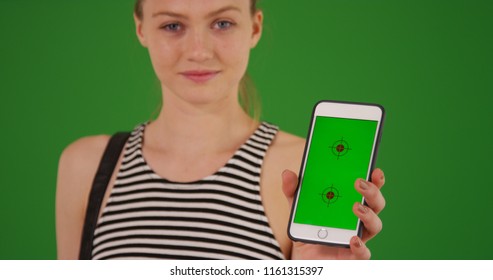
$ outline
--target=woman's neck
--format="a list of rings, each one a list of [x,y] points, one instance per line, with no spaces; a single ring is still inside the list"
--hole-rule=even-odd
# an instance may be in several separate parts
[[[146,144],[153,148],[170,153],[186,156],[213,154],[226,152],[237,149],[250,135],[254,131],[258,124],[247,115],[236,100],[226,100],[212,104],[203,104],[199,105],[182,102],[165,102],[157,119],[146,128],[145,139]]]

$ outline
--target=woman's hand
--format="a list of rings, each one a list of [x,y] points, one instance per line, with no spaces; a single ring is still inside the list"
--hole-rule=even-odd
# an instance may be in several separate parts
[[[366,242],[372,238],[382,230],[382,223],[377,214],[382,211],[385,206],[385,200],[380,190],[385,182],[384,172],[380,169],[375,169],[371,174],[372,182],[359,179],[355,182],[355,189],[363,195],[368,206],[365,206],[358,202],[354,204],[353,211],[361,220],[364,225],[362,239],[356,236],[351,237],[350,248],[341,248],[322,245],[309,244],[300,242],[293,242],[293,246],[291,256],[292,259],[369,259],[371,255],[370,251],[366,246]],[[291,207],[292,205],[298,179],[295,173],[286,169],[282,175],[283,187],[283,191]]]

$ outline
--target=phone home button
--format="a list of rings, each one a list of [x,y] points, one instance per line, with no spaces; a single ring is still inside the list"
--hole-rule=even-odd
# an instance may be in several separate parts
[[[322,239],[325,239],[327,237],[328,233],[326,229],[320,229],[318,232],[318,237]]]

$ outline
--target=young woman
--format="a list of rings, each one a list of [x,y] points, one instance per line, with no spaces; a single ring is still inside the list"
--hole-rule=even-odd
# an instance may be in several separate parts
[[[377,214],[384,208],[385,202],[380,190],[384,182],[383,172],[377,168],[372,175],[372,182],[357,180],[355,187],[365,198],[369,206],[356,203],[352,209],[365,225],[363,238],[353,237],[349,249],[293,242],[287,237],[287,225],[297,179],[295,171],[299,170],[304,146],[303,139],[278,130],[276,126],[254,120],[239,103],[238,96],[248,64],[250,50],[256,46],[262,34],[263,12],[257,9],[255,0],[138,0],[134,13],[136,32],[141,44],[148,49],[153,67],[162,87],[163,107],[157,119],[136,127],[121,154],[104,197],[93,243],[92,258],[100,258],[247,259],[369,259],[370,252],[365,243],[381,230],[382,224]],[[83,137],[67,147],[60,158],[57,191],[57,233],[58,257],[62,259],[76,259],[79,253],[81,236],[91,184],[110,136]]]

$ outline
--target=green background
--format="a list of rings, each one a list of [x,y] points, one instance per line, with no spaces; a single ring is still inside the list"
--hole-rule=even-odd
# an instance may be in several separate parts
[[[263,118],[294,134],[306,136],[312,107],[319,99],[328,99],[380,103],[386,108],[387,116],[377,165],[385,170],[387,182],[383,190],[388,205],[381,215],[384,226],[382,232],[368,244],[374,259],[493,259],[493,225],[491,221],[493,188],[490,184],[493,162],[493,1],[487,0],[423,0],[405,1],[383,0],[308,0],[302,1],[262,0],[266,16],[266,25],[262,41],[253,53],[250,70],[260,92],[263,105]],[[58,156],[69,143],[83,136],[128,130],[151,117],[157,106],[159,92],[146,51],[140,47],[135,37],[132,16],[133,0],[104,1],[100,0],[0,0],[0,117],[1,123],[0,168],[0,259],[52,259],[56,257],[54,211],[55,188]]]
[[[352,119],[323,117],[316,117],[302,182],[294,222],[304,224],[339,228],[351,230],[356,230],[358,219],[354,214],[352,209],[355,202],[362,202],[362,195],[358,193],[354,187],[355,181],[359,178],[366,178],[370,162],[378,122]],[[324,196],[330,188],[335,188],[335,198],[329,204]],[[339,154],[335,149],[341,139],[345,141],[344,145],[347,150]]]

